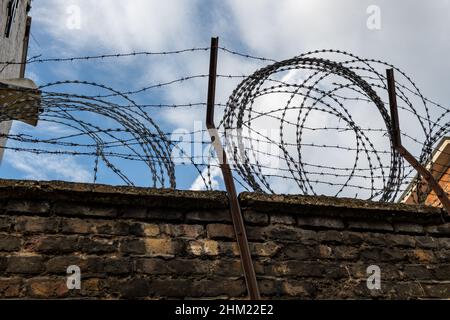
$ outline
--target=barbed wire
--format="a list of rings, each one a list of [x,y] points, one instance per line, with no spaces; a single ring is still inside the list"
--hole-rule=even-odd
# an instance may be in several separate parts
[[[29,58],[25,63],[20,61],[6,61],[0,62],[0,65],[11,65],[32,64],[37,63],[60,62],[71,62],[84,61],[104,59],[113,58],[136,57],[141,56],[155,56],[174,55],[178,54],[194,52],[203,51],[208,51],[211,49],[208,47],[195,47],[186,49],[167,51],[157,51],[153,52],[149,51],[142,51],[123,53],[108,54],[79,56],[59,58],[40,58],[40,55]]]
[[[308,52],[283,61],[242,53],[221,46],[221,52],[268,64],[252,74],[218,74],[217,81],[240,81],[225,103],[216,104],[221,114],[220,132],[231,162],[234,178],[242,190],[275,193],[321,194],[361,198],[387,202],[396,201],[410,192],[414,201],[424,203],[429,192],[424,186],[423,180],[392,146],[390,117],[388,113],[387,83],[384,73],[386,68],[394,68],[398,75],[396,84],[404,143],[412,149],[420,162],[431,167],[435,176],[444,176],[440,181],[447,183],[445,175],[450,164],[432,161],[433,152],[439,142],[449,133],[450,109],[424,97],[416,85],[403,71],[388,63],[377,60],[360,58],[347,52],[336,50],[320,50]],[[27,98],[27,91],[19,92],[17,98],[8,104],[0,116],[0,121],[28,119],[34,117],[39,104],[39,126],[37,130],[23,127],[0,137],[9,141],[3,149],[10,153],[86,158],[92,165],[92,182],[98,183],[108,170],[122,182],[128,185],[145,184],[158,188],[178,188],[178,182],[189,170],[203,190],[220,189],[218,164],[206,129],[184,130],[177,134],[161,125],[161,120],[156,111],[198,109],[204,115],[206,103],[201,101],[180,103],[138,103],[138,95],[158,88],[167,89],[177,85],[207,78],[208,74],[194,74],[148,85],[139,89],[117,90],[108,85],[82,80],[65,80],[50,82],[39,87],[41,94],[39,101]],[[25,63],[67,63],[115,58],[180,54],[206,51],[210,49],[201,47],[182,50],[154,52],[149,51],[74,57],[50,58],[32,57]],[[20,62],[0,62],[3,68]],[[192,153],[198,147],[200,154]],[[58,130],[45,130],[53,127]]]
[[[316,189],[318,184],[327,182],[314,180],[309,177],[310,173],[304,168],[305,146],[320,146],[324,151],[332,148],[353,152],[354,164],[345,181],[339,184],[334,196],[338,196],[350,187],[356,187],[350,182],[362,176],[355,174],[363,158],[369,168],[369,175],[364,177],[369,181],[369,187],[360,185],[361,189],[370,190],[369,199],[384,201],[395,201],[400,193],[402,184],[405,179],[404,173],[408,167],[393,146],[391,136],[391,124],[385,101],[387,96],[387,83],[384,73],[387,68],[394,68],[406,83],[397,81],[398,98],[406,109],[412,112],[423,136],[419,159],[423,164],[430,160],[433,145],[449,132],[449,109],[433,102],[432,106],[444,110],[435,121],[431,120],[429,100],[425,98],[415,84],[404,72],[392,65],[378,60],[364,59],[343,51],[333,50],[319,50],[306,53],[290,59],[274,63],[259,70],[241,82],[229,99],[222,124],[225,129],[235,127],[239,129],[231,141],[230,151],[234,160],[238,174],[253,190],[276,193],[272,187],[275,183],[264,171],[259,162],[252,159],[255,155],[255,148],[243,149],[242,130],[258,136],[269,144],[277,147],[282,155],[282,166],[288,168],[291,181],[295,182],[301,194],[317,194]],[[306,124],[322,114],[326,114],[328,122],[331,117],[345,123],[348,130],[354,133],[353,147],[332,144],[304,143],[307,138]],[[370,113],[370,108],[378,111],[378,122],[385,127],[381,130],[365,130],[357,124],[351,115],[359,113],[348,101],[366,101],[368,105],[364,106]],[[264,117],[276,120],[280,122],[278,139],[259,133],[264,126]],[[375,135],[368,135],[377,131],[383,134],[376,138],[388,140],[383,145],[390,149],[384,150],[374,146]],[[275,107],[269,98],[275,95],[286,104],[282,107]],[[334,162],[342,154],[329,155]],[[383,185],[380,189],[376,187],[376,179]],[[336,131],[331,125],[323,130]],[[384,159],[381,154],[388,154],[390,159]],[[329,140],[337,140],[335,132]],[[374,170],[374,163],[380,168]],[[345,157],[350,158],[347,151]]]

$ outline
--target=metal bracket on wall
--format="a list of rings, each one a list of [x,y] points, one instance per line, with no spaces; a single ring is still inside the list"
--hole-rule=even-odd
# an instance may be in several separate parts
[[[39,115],[41,111],[41,93],[37,88],[36,84],[30,79],[19,78],[17,79],[12,79],[0,80],[0,122],[7,121],[18,120],[33,126],[37,125],[39,119]]]
[[[393,69],[386,69],[391,117],[392,132],[391,133],[394,147],[406,161],[410,163],[414,168],[425,180],[430,187],[435,193],[446,211],[450,216],[450,200],[443,189],[435,179],[433,175],[404,147],[402,146],[401,139],[401,134],[398,113],[397,97],[396,92],[396,87]]]
[[[214,122],[215,93],[216,85],[218,48],[218,38],[211,38],[210,64],[208,90],[206,125],[210,135],[212,143],[217,154],[230,204],[230,210],[235,233],[240,253],[241,261],[247,288],[251,300],[256,300],[260,299],[260,295],[255,272],[251,257],[251,255],[243,218],[239,202],[237,193],[232,174],[225,150],[221,144],[220,138]]]

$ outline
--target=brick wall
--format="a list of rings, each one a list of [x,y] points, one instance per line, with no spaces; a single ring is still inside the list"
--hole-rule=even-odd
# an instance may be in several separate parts
[[[449,163],[447,168],[443,174],[438,181],[438,182],[446,193],[450,196],[450,163]],[[439,200],[435,192],[431,191],[429,195],[427,197],[425,203],[428,205],[443,207]]]
[[[7,298],[206,298],[245,298],[246,294],[238,253],[224,193],[159,190],[52,182],[1,181],[0,190],[0,298]],[[442,222],[442,213],[439,209],[374,203],[321,197],[271,196],[246,193],[240,195],[261,292],[264,298],[426,298],[450,298],[450,222]],[[66,284],[68,265],[77,265],[81,268],[82,290],[68,290]],[[368,290],[366,284],[368,265],[378,265],[381,269],[381,290]]]

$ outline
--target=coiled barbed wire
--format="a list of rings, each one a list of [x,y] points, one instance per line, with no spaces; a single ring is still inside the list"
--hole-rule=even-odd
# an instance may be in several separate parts
[[[417,189],[416,202],[424,202],[423,181],[392,147],[390,120],[388,110],[385,68],[394,68],[397,73],[397,89],[404,142],[413,151],[422,164],[429,164],[436,144],[449,133],[449,109],[425,98],[412,80],[401,70],[385,62],[360,58],[347,52],[334,50],[321,50],[310,52],[282,61],[241,53],[222,47],[221,52],[270,64],[251,75],[220,74],[217,81],[242,81],[233,92],[226,104],[216,104],[224,110],[221,126],[238,185],[244,190],[275,193],[323,194],[337,196],[346,196],[383,201],[396,201],[406,190]],[[193,155],[180,147],[180,141],[173,139],[171,133],[162,130],[152,110],[181,109],[198,107],[205,112],[206,102],[168,103],[136,103],[134,96],[157,89],[207,78],[207,74],[194,74],[132,90],[119,90],[91,81],[70,80],[58,81],[41,86],[40,122],[68,128],[68,133],[46,138],[31,132],[14,132],[0,137],[11,141],[4,149],[17,152],[38,154],[79,156],[93,159],[93,183],[97,182],[103,165],[114,173],[124,184],[133,185],[137,183],[136,174],[128,170],[136,166],[128,162],[143,164],[151,187],[176,188],[183,171],[176,171],[176,165],[192,167],[206,190],[219,187],[214,180],[218,172],[217,159],[210,154]],[[194,48],[168,52],[139,52],[78,57],[52,58],[32,57],[27,63],[66,63],[133,56],[164,55],[206,51],[210,48]],[[201,134],[200,140],[189,140],[191,144],[211,149],[206,129],[184,133],[190,135]],[[0,115],[0,121],[26,118],[23,110],[18,114],[4,113]],[[96,93],[86,94],[90,87]],[[441,164],[445,170],[449,164]]]
[[[412,171],[393,147],[391,137],[391,124],[386,101],[387,93],[386,68],[394,68],[399,75],[396,85],[401,108],[412,113],[418,134],[422,135],[419,161],[425,164],[430,160],[433,145],[450,131],[449,109],[429,101],[406,74],[394,66],[381,61],[361,58],[346,52],[334,50],[320,50],[306,53],[290,59],[274,63],[259,70],[241,82],[231,95],[227,104],[222,125],[225,131],[236,130],[227,139],[237,173],[255,191],[276,193],[274,186],[277,182],[266,174],[259,155],[258,147],[253,145],[254,139],[244,139],[245,136],[257,137],[280,154],[280,166],[289,172],[289,177],[281,176],[283,181],[289,180],[294,183],[293,189],[303,194],[323,194],[316,191],[325,181],[316,180],[305,167],[305,159],[308,152],[305,141],[312,136],[306,125],[325,114],[325,121],[344,124],[345,130],[339,132],[352,132],[354,136],[353,148],[343,148],[337,153],[328,153],[329,168],[337,169],[333,164],[340,158],[353,159],[348,171],[336,188],[328,189],[326,193],[336,196],[343,194],[349,195],[348,189],[354,188],[354,181],[361,177],[355,173],[363,167],[367,170],[366,183],[357,183],[358,187],[370,191],[367,198],[383,201],[395,201],[401,192],[405,176],[411,176]],[[355,113],[360,119],[363,112],[373,117],[373,110],[377,111],[379,119],[369,120],[383,126],[378,137],[366,130],[352,117]],[[259,133],[275,120],[279,121],[279,136]],[[332,135],[328,135],[328,141],[335,141],[340,134],[329,125],[322,128]],[[315,150],[322,163],[325,150],[333,143],[315,144],[313,138],[311,146],[323,147],[322,152]],[[430,104],[434,108],[435,121],[430,114]],[[333,175],[330,171],[321,171],[322,176]],[[265,161],[273,156],[266,153]],[[385,143],[374,143],[381,138]],[[389,154],[389,160],[381,154]],[[416,183],[421,183],[418,177]]]
[[[39,88],[42,94],[38,101],[40,110],[39,121],[46,124],[53,124],[70,130],[70,134],[60,134],[56,137],[48,138],[36,137],[32,135],[9,133],[0,136],[13,142],[13,146],[5,146],[4,149],[19,152],[25,152],[37,154],[83,156],[95,156],[94,183],[97,179],[98,165],[100,160],[127,185],[135,185],[131,177],[124,173],[126,166],[117,165],[112,159],[131,160],[144,163],[150,175],[148,180],[152,182],[151,186],[161,188],[176,188],[175,167],[171,153],[176,146],[167,136],[146,110],[146,106],[139,105],[125,93],[118,91],[106,86],[86,81],[60,81],[44,85]],[[30,90],[24,90],[17,93],[20,97],[9,106],[5,106],[9,112],[0,114],[0,121],[13,120],[25,120],[35,116],[35,101],[31,98],[23,99]],[[52,86],[76,85],[93,87],[109,93],[104,95],[83,95],[64,92],[44,91]],[[28,103],[25,107],[11,111],[17,102]],[[120,105],[118,100],[124,100],[126,104]],[[200,104],[187,104],[191,106]],[[201,169],[197,172],[201,175]],[[194,167],[198,166],[193,162]]]

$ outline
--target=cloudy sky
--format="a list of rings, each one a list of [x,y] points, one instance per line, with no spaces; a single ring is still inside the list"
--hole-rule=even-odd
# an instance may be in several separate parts
[[[450,0],[421,1],[417,0],[376,1],[352,0],[337,1],[333,0],[220,0],[168,0],[164,1],[142,0],[68,0],[34,0],[31,13],[33,22],[29,56],[61,57],[140,51],[165,51],[196,47],[208,47],[211,36],[220,36],[220,45],[240,52],[282,60],[310,50],[333,48],[351,52],[359,56],[387,61],[406,71],[427,96],[444,105],[450,100],[450,62],[447,58],[450,47]],[[36,64],[28,66],[28,76],[41,85],[48,82],[70,79],[88,80],[107,84],[120,90],[133,90],[155,83],[168,81],[189,75],[208,74],[208,51],[173,56],[117,59],[91,64],[75,63]],[[2,168],[3,176],[36,179],[59,179],[75,181],[91,181],[92,165],[72,158],[63,159],[20,157],[10,152]],[[204,102],[206,98],[206,78],[173,86],[166,90],[154,91],[142,98],[153,103],[176,103]],[[203,121],[204,110],[181,110],[164,110],[155,115],[163,128],[170,131],[180,128],[194,130],[196,121]],[[219,58],[219,74],[249,75],[267,63],[245,59],[221,52]],[[225,103],[238,81],[219,80],[218,85],[217,102]],[[198,178],[194,172],[181,171],[179,188],[198,188]],[[109,180],[105,172],[104,181],[108,183],[120,183],[115,180]],[[216,177],[216,185],[221,186],[220,178]]]

